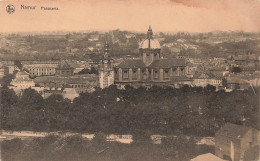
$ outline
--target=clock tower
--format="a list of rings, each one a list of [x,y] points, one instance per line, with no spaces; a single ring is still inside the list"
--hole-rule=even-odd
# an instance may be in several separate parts
[[[99,80],[100,88],[105,88],[113,84],[114,84],[114,73],[112,61],[113,61],[111,57],[109,51],[110,53],[108,42],[106,42],[104,48],[104,54],[102,59],[100,63],[99,70]]]

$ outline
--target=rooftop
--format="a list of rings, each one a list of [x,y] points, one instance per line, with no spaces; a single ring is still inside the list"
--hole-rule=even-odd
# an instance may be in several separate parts
[[[239,139],[240,138],[244,136],[244,135],[252,128],[244,126],[235,124],[228,123],[226,124],[222,127],[221,128],[216,134],[216,136],[219,135],[226,135],[230,137]]]

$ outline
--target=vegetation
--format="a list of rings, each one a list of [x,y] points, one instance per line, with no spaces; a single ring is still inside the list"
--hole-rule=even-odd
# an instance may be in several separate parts
[[[239,124],[244,124],[259,129],[259,125],[258,116],[259,112],[257,94],[259,89],[255,89],[255,94],[252,89],[241,91],[237,90],[229,93],[222,91],[215,91],[215,87],[209,86],[204,88],[200,87],[193,87],[185,86],[179,89],[155,86],[149,89],[141,87],[137,89],[127,86],[125,90],[120,90],[113,86],[102,90],[98,89],[92,93],[81,93],[79,97],[75,98],[73,102],[64,98],[60,95],[52,95],[45,100],[37,92],[32,89],[25,89],[21,97],[17,97],[13,91],[4,86],[1,91],[3,112],[1,119],[3,129],[10,130],[56,131],[69,131],[95,133],[99,132],[119,134],[130,134],[137,135],[142,133],[144,136],[150,134],[180,134],[198,136],[214,136],[215,132],[224,124],[228,122]],[[136,137],[142,138],[143,136]]]
[[[103,142],[101,143],[94,139],[90,141],[79,136],[59,137],[51,135],[43,138],[38,138],[22,140],[20,139],[7,140],[2,142],[1,157],[3,161],[29,161],[29,160],[46,161],[95,161],[145,161],[143,160],[156,161],[166,160],[173,161],[186,161],[200,154],[209,152],[214,153],[214,147],[210,146],[203,146],[194,144],[191,140],[184,137],[176,138],[168,138],[164,140],[163,144],[159,145],[152,144],[148,142],[140,144],[123,144],[115,142]]]

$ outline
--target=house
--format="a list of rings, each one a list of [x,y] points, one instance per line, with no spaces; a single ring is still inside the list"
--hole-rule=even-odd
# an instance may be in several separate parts
[[[239,77],[231,76],[227,77],[226,76],[227,84],[227,88],[229,89],[233,89],[231,90],[237,89],[244,90],[249,88],[250,87],[250,83],[247,81]]]
[[[205,153],[207,154],[203,154],[196,157],[190,160],[191,161],[227,161],[225,160],[224,160],[210,153]]]
[[[22,91],[22,90],[32,87],[36,86],[35,85],[34,81],[30,78],[29,77],[29,73],[28,73],[24,71],[18,71],[15,76],[15,77],[10,83],[10,84],[9,88],[14,90],[18,96],[19,95],[20,95]]]
[[[206,74],[204,73],[196,73],[195,75],[194,73],[192,85],[196,86],[200,86],[205,87],[208,85],[212,85],[217,87],[222,86],[222,78],[218,77],[214,77]]]
[[[6,75],[15,73],[13,72],[15,71],[19,71],[20,69],[15,65],[9,65],[11,66],[6,66],[4,69],[4,74]]]
[[[218,131],[217,132],[215,138],[215,155],[223,159],[226,159],[234,161],[248,161],[259,160],[259,158],[260,134],[258,130],[248,127],[245,126],[228,123],[227,123]]]

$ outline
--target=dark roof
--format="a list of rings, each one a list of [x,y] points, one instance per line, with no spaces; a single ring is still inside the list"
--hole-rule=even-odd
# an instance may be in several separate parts
[[[73,69],[75,68],[71,67],[71,65],[65,60],[63,60],[63,62],[62,60],[56,69]]]
[[[190,81],[193,79],[186,77],[188,76],[183,75],[181,76],[173,76],[172,75],[171,80],[173,80],[173,82],[179,82],[186,81]]]
[[[49,76],[44,76],[36,77],[34,80],[35,83],[49,83],[51,82],[59,84],[84,84],[88,82],[89,81],[97,81],[98,79],[98,75],[90,74],[86,74],[81,76],[75,77],[76,76],[66,77]]]
[[[146,67],[142,60],[133,60],[127,59],[125,60],[118,65],[117,67],[120,68],[145,68]]]
[[[230,137],[236,138],[238,139],[244,136],[251,128],[249,127],[244,126],[240,125],[233,124],[229,123],[226,124],[222,127],[221,128],[216,134],[216,136],[219,135],[226,135]]]
[[[149,66],[151,68],[170,68],[176,66],[185,66],[185,60],[183,59],[158,59],[160,60],[156,60],[152,62]]]

